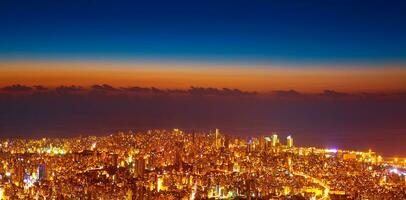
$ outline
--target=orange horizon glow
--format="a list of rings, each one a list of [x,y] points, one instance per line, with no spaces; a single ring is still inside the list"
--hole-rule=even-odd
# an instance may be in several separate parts
[[[349,67],[327,67],[317,66],[313,67],[269,66],[228,65],[172,63],[139,63],[105,62],[41,61],[1,61],[0,66],[0,86],[4,86],[16,84],[33,85],[42,85],[48,87],[54,87],[62,85],[71,85],[90,86],[96,84],[107,84],[118,87],[136,86],[175,89],[184,89],[193,86],[201,87],[232,88],[259,92],[277,90],[288,90],[292,89],[303,92],[317,92],[328,89],[346,92],[373,92],[406,91],[406,69],[401,66],[375,67],[361,67],[357,66]]]

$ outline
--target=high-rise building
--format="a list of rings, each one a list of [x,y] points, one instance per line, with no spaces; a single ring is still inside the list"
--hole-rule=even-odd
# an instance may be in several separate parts
[[[221,147],[221,138],[220,134],[219,129],[215,129],[215,145],[217,149]]]
[[[44,164],[39,164],[38,167],[38,180],[46,180],[48,177],[47,168],[46,170],[46,165]]]
[[[223,145],[227,150],[229,148],[230,144],[230,136],[226,135],[224,137],[224,145]]]
[[[271,140],[272,139],[271,143],[272,141],[272,146],[275,147],[279,142],[278,136],[275,132],[272,136]]]
[[[130,189],[128,189],[126,195],[125,200],[132,200],[133,198],[133,191]]]
[[[264,137],[260,137],[259,140],[259,148],[262,152],[263,151],[265,150],[265,146],[266,142]]]
[[[289,135],[288,137],[287,135],[287,146],[288,148],[292,148],[293,146],[293,137]]]
[[[192,136],[192,143],[195,144],[195,141],[196,135],[195,131],[193,131]]]
[[[269,148],[269,146],[272,140],[270,137],[264,137],[265,143],[264,147],[266,148],[264,148],[265,152],[267,152]]]
[[[182,168],[182,162],[181,151],[179,147],[177,149],[176,147],[175,158],[174,165],[176,170],[181,170]]]
[[[117,167],[118,165],[118,154],[111,154],[111,162],[112,166]]]
[[[145,169],[145,162],[144,158],[139,158],[136,163],[136,169],[137,175],[138,177],[142,177],[144,175]]]
[[[17,161],[16,165],[14,166],[14,170],[12,175],[12,179],[14,183],[22,184],[23,182],[24,175],[25,171],[23,164],[21,161]]]
[[[2,187],[0,187],[0,200],[1,200],[5,199],[4,190],[4,188]]]
[[[161,175],[157,175],[157,182],[156,180],[157,184],[157,188],[156,186],[157,192],[160,192],[163,188],[163,177]]]
[[[251,143],[253,143],[251,138],[247,140],[247,149],[246,150],[247,154],[251,153],[253,144]]]

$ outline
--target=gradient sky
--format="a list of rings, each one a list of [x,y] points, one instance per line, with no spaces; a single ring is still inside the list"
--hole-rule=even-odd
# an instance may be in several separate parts
[[[57,1],[47,0],[18,2],[5,0],[0,2],[0,59],[5,60],[50,60],[147,60],[160,61],[173,60],[177,61],[182,60],[205,63],[227,62],[232,63],[267,63],[288,63],[298,65],[321,63],[326,66],[347,63],[355,64],[364,63],[369,64],[404,63],[406,56],[406,26],[405,15],[406,3],[402,1],[290,1],[150,1],[147,2],[90,0],[84,1]]]
[[[0,65],[0,86],[5,86],[17,83],[28,85],[42,85],[46,87],[56,87],[62,85],[77,85],[89,87],[95,84],[106,84],[123,87],[130,86],[152,87],[176,89],[186,89],[192,86],[223,88],[236,88],[249,91],[268,92],[276,90],[288,90],[292,89],[302,92],[313,93],[322,91],[326,89],[352,93],[363,92],[402,92],[406,90],[406,70],[401,66],[397,65],[373,66],[331,66],[315,66],[268,65],[218,64],[205,64],[170,62],[163,63],[143,62],[126,62],[93,61],[89,62],[79,61],[16,61],[10,62],[2,61]]]
[[[250,90],[294,89],[304,91],[319,91],[326,88],[338,90],[355,91],[381,91],[385,90],[398,91],[404,89],[406,50],[406,23],[404,11],[406,7],[405,2],[361,1],[288,1],[150,1],[146,2],[124,1],[51,1],[30,1],[19,2],[6,0],[0,2],[0,86],[17,83],[54,85],[63,84],[80,84],[89,85],[103,81],[114,85],[138,84],[142,86],[173,87],[185,88],[193,85],[219,87],[239,87]],[[91,65],[90,73],[82,74],[80,69],[87,64]],[[126,74],[121,82],[113,75],[117,73]],[[111,76],[104,76],[107,67],[111,71],[117,71]],[[149,65],[143,65],[138,62],[154,63]],[[381,73],[388,68],[392,68],[389,72]],[[144,71],[135,75],[133,71]],[[110,62],[108,66],[99,63]],[[24,73],[31,70],[37,73]]]

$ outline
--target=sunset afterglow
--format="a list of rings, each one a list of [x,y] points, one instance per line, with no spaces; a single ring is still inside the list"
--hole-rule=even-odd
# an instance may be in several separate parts
[[[176,63],[149,63],[141,62],[137,63],[109,62],[56,62],[27,61],[23,62],[0,62],[0,85],[4,86],[14,84],[39,85],[54,87],[61,85],[71,85],[90,86],[94,84],[107,84],[124,87],[130,86],[153,87],[175,89],[184,89],[193,86],[222,88],[220,87],[237,88],[251,91],[268,92],[275,90],[288,90],[293,89],[298,91],[314,93],[329,89],[344,92],[397,92],[406,90],[406,69],[401,65],[390,65],[383,68],[379,66],[308,66],[304,67],[273,65],[248,65]]]

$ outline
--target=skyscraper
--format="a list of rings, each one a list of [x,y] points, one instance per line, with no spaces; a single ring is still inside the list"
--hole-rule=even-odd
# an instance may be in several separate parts
[[[217,149],[221,147],[221,139],[219,129],[216,128],[215,131],[215,145]]]
[[[5,199],[4,192],[4,188],[2,187],[0,187],[0,200],[1,200]]]
[[[275,132],[272,136],[272,146],[274,147],[279,143],[278,136]]]
[[[292,148],[293,146],[293,139],[290,135],[288,136],[287,137],[287,146],[288,148]]]
[[[145,162],[144,158],[139,158],[138,160],[137,158],[136,167],[136,172],[138,177],[142,177],[144,175],[145,167]]]
[[[47,177],[47,172],[46,165],[44,164],[39,164],[38,167],[38,180],[45,180],[49,177]]]

